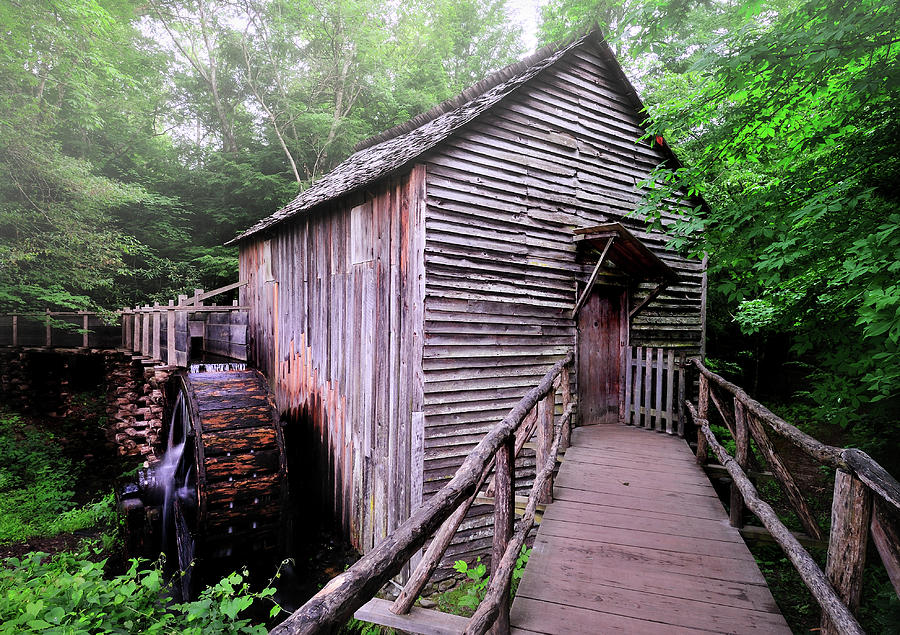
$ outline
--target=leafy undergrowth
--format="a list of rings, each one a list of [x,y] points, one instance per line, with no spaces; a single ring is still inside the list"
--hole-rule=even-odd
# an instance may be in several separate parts
[[[122,550],[119,538],[120,519],[115,506],[110,473],[120,466],[77,463],[72,456],[87,456],[94,463],[106,461],[97,445],[103,442],[95,400],[87,396],[71,418],[60,420],[31,419],[6,409],[0,409],[0,554],[17,554],[0,561],[0,635],[26,633],[64,633],[68,635],[114,633],[265,633],[266,606],[271,606],[270,619],[282,610],[269,599],[276,591],[270,584],[258,592],[251,592],[246,572],[230,574],[214,585],[206,588],[194,602],[175,603],[160,563],[133,560],[126,564],[116,560]],[[54,554],[32,551],[34,546],[51,548]],[[84,541],[86,535],[100,537],[100,541]]]
[[[240,615],[256,602],[273,595],[276,591],[269,586],[257,593],[252,593],[244,575],[233,573],[202,592],[196,601],[178,604],[170,602],[170,594],[159,566],[132,560],[125,573],[111,577],[104,575],[105,560],[94,561],[100,550],[85,550],[77,554],[64,552],[52,557],[42,553],[30,553],[22,558],[8,558],[0,569],[0,635],[34,632],[63,632],[69,635],[109,633],[266,633],[266,627]],[[270,614],[279,612],[279,607],[274,606]]]
[[[97,527],[107,530],[113,529],[116,523],[113,494],[109,489],[106,494],[96,493],[97,500],[80,505],[76,501],[75,491],[79,473],[84,468],[77,466],[64,453],[59,440],[53,432],[37,426],[16,413],[3,409],[0,413],[0,545],[23,541],[36,536],[45,537]]]
[[[465,560],[457,560],[454,564],[454,569],[463,576],[460,582],[452,588],[430,597],[427,606],[433,606],[438,611],[471,618],[485,596],[490,579],[485,565],[479,556],[473,565],[469,565]],[[395,633],[393,629],[354,619],[352,619],[342,629],[341,634],[366,635],[389,635]],[[531,549],[523,545],[516,562],[511,581],[510,598],[514,598],[530,555]]]

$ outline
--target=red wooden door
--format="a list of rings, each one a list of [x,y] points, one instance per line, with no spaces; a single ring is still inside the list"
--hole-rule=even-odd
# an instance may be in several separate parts
[[[624,343],[624,293],[622,289],[597,287],[578,313],[578,367],[577,371],[578,393],[578,404],[582,425],[601,423],[616,423],[619,419],[619,404],[622,360]]]

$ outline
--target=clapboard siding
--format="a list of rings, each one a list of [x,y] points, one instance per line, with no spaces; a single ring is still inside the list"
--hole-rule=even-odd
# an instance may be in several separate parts
[[[358,550],[367,551],[408,516],[421,499],[422,468],[421,415],[423,408],[422,353],[424,319],[423,294],[424,176],[420,167],[403,176],[388,180],[366,197],[349,197],[241,244],[241,278],[248,281],[240,301],[250,306],[250,343],[254,363],[266,372],[275,392],[278,409],[291,426],[305,427],[305,439],[313,444],[314,473],[321,481],[321,498]]]
[[[323,497],[358,549],[366,551],[410,514],[418,503],[444,486],[475,445],[576,342],[576,324],[570,312],[598,257],[578,251],[572,230],[613,222],[620,223],[679,275],[629,325],[630,346],[677,349],[680,355],[700,352],[704,325],[705,265],[667,250],[667,236],[633,213],[642,199],[638,186],[662,160],[675,160],[669,151],[641,140],[643,116],[602,40],[588,35],[562,50],[547,52],[533,65],[461,106],[358,152],[276,215],[258,224],[241,238],[242,303],[250,306],[249,342],[253,360],[272,380],[281,413],[295,426],[306,425]],[[438,579],[447,575],[452,560],[484,555],[491,545],[491,505],[475,505],[448,550]],[[656,282],[632,280],[608,266],[597,284],[629,284],[628,306],[634,307],[655,290]],[[516,461],[516,489],[523,493],[534,478],[535,453],[526,448]],[[676,199],[659,219],[665,226],[690,213],[697,201]]]
[[[608,222],[620,222],[678,274],[680,279],[657,296],[633,321],[630,333],[631,345],[678,347],[689,353],[699,352],[702,326],[701,295],[704,266],[666,250],[667,237],[631,214],[642,198],[637,186],[665,156],[638,138],[644,134],[640,117],[600,57],[583,48],[571,53],[443,143],[425,158],[427,203],[425,245],[426,280],[424,369],[425,381],[424,493],[427,498],[445,484],[486,431],[503,417],[556,360],[575,345],[575,325],[570,313],[576,298],[576,281],[584,284],[596,260],[578,255],[572,230]],[[490,507],[474,507],[444,562],[483,555],[490,544]],[[528,451],[516,461],[517,489],[529,484],[534,474],[534,454]],[[629,301],[633,307],[655,288],[655,283],[633,282]],[[689,213],[692,205],[686,201],[671,201],[675,208]],[[663,223],[675,221],[674,214],[664,213]]]

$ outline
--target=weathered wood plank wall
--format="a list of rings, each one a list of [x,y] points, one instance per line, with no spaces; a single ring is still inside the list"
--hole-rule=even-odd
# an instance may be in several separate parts
[[[648,230],[644,220],[630,215],[641,198],[636,186],[663,158],[663,154],[636,139],[644,134],[635,110],[600,56],[585,48],[577,49],[440,146],[427,157],[425,409],[425,496],[434,493],[448,480],[480,438],[538,380],[548,367],[575,344],[575,325],[570,315],[575,299],[576,280],[584,285],[593,263],[577,259],[572,230],[618,220],[681,276],[678,282],[665,290],[635,318],[630,331],[631,345],[681,347],[687,355],[699,352],[701,339],[701,289],[703,266],[667,251],[662,233]],[[490,550],[490,507],[474,507],[448,553],[448,558],[470,558]],[[518,488],[523,489],[533,476],[533,453],[518,460]],[[656,285],[647,281],[634,288],[630,306],[636,306]],[[677,208],[690,211],[688,202],[672,201]]]
[[[251,360],[267,374],[275,393],[278,410],[293,426],[305,426],[316,447],[313,456],[315,474],[321,479],[320,497],[358,549],[367,551],[408,516],[421,499],[421,430],[423,395],[422,369],[424,273],[424,170],[420,167],[405,175],[386,181],[365,196],[350,197],[279,226],[276,231],[241,244],[241,279],[249,282],[241,291],[241,303],[250,306]]]

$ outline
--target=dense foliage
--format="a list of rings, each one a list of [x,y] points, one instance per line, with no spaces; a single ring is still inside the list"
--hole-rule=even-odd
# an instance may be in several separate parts
[[[21,416],[3,408],[0,412],[0,544],[25,540],[34,536],[48,536],[90,528],[115,529],[116,521],[112,491],[95,502],[79,506],[74,500],[74,486],[77,480],[79,468],[61,451],[58,442],[50,432],[25,423]]]
[[[507,21],[503,0],[414,1],[400,6],[391,1],[225,0],[16,0],[0,6],[0,311],[107,308],[168,298],[199,285],[209,288],[235,280],[236,251],[221,244],[292,197],[297,190],[347,156],[356,142],[423,111],[519,55],[518,30]]]
[[[697,216],[670,228],[675,246],[710,256],[711,355],[728,357],[744,367],[743,385],[771,391],[770,398],[801,399],[790,408],[799,421],[844,429],[844,442],[861,444],[887,461],[896,447],[897,408],[900,385],[900,223],[896,183],[900,182],[900,164],[889,143],[900,120],[900,76],[896,2],[829,0],[717,3],[660,0],[640,3],[599,0],[553,0],[545,10],[544,35],[553,37],[593,20],[610,25],[625,62],[642,85],[653,121],[651,132],[675,148],[686,167],[665,166],[647,182],[645,203],[639,211],[653,219],[673,189],[703,194],[709,208],[698,207]],[[795,365],[788,386],[756,386],[767,356]]]
[[[245,633],[264,634],[268,629],[240,615],[256,601],[271,596],[275,590],[269,587],[257,593],[251,592],[243,574],[233,573],[207,589],[193,602],[169,605],[166,584],[159,567],[147,567],[135,559],[124,574],[109,577],[104,574],[105,561],[92,561],[93,553],[86,551],[80,554],[62,553],[51,558],[41,553],[31,553],[21,558],[8,558],[0,569],[0,634],[16,634],[26,632],[62,632],[71,634],[126,633]],[[273,613],[281,609],[273,606]]]

